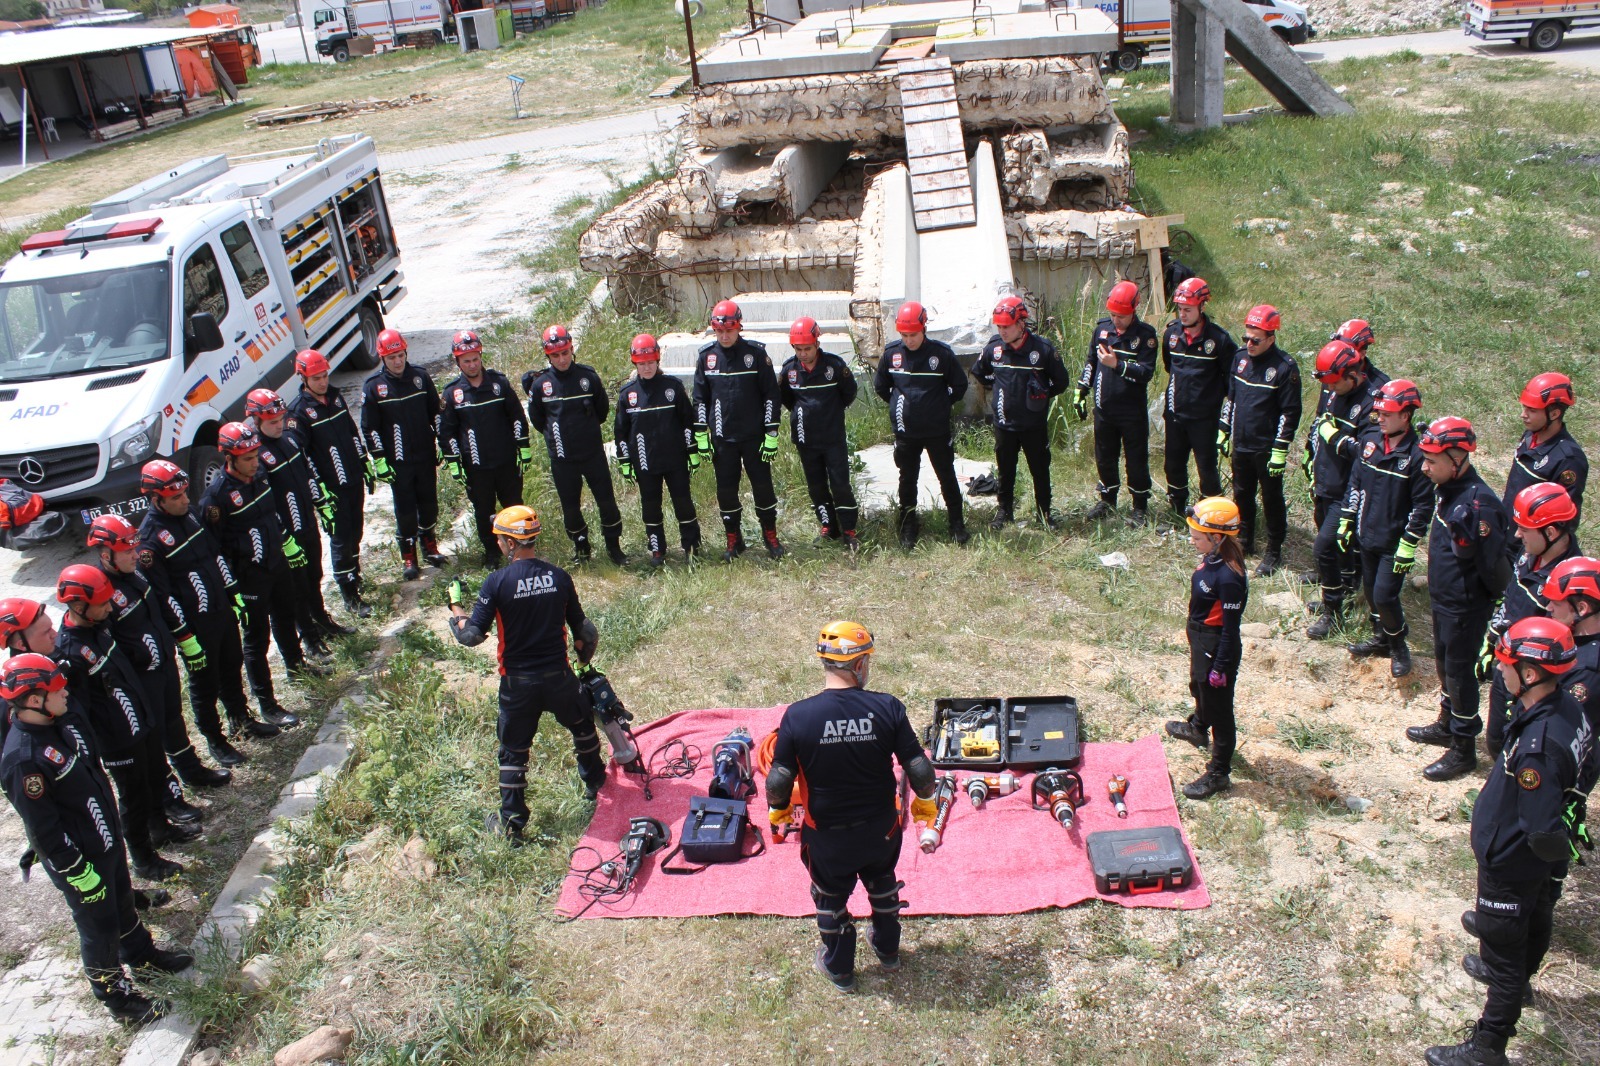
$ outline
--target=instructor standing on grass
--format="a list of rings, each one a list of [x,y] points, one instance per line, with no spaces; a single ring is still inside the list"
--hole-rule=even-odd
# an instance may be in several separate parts
[[[896,697],[866,689],[874,643],[871,633],[857,622],[837,621],[822,627],[816,647],[825,672],[823,692],[790,705],[782,717],[765,790],[772,826],[789,825],[793,792],[799,780],[807,793],[801,855],[809,873],[821,943],[815,955],[815,968],[841,992],[853,991],[856,936],[847,905],[858,878],[866,889],[872,910],[869,944],[886,971],[900,967],[899,883],[895,871],[903,837],[903,822],[896,806],[894,759],[898,759],[915,794],[911,816],[931,821],[934,816],[935,771],[914,734],[903,705]]]

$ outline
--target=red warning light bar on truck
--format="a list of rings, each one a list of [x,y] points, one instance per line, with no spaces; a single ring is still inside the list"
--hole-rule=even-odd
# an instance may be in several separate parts
[[[42,232],[29,237],[21,245],[21,251],[26,252],[66,246],[136,237],[148,240],[156,232],[163,220],[158,217],[76,226],[62,230]]]

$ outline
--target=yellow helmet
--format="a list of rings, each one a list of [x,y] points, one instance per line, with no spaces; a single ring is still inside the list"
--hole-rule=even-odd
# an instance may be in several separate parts
[[[857,622],[840,620],[831,622],[822,627],[817,644],[817,654],[824,660],[839,663],[850,663],[874,651],[874,641],[872,635],[866,628]]]
[[[1226,535],[1238,535],[1240,527],[1240,514],[1237,505],[1230,499],[1223,497],[1211,497],[1201,500],[1188,510],[1187,517],[1188,526],[1195,530],[1208,533]]]
[[[532,508],[522,505],[514,505],[499,512],[493,520],[492,527],[494,533],[508,537],[516,542],[533,541],[541,533],[541,524],[538,516]]]

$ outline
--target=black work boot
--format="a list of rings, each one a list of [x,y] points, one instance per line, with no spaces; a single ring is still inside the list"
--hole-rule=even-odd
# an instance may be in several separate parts
[[[403,568],[402,577],[403,581],[413,581],[420,578],[420,568],[418,564],[415,550],[407,550],[402,553]]]
[[[143,1025],[164,1015],[169,1007],[165,1002],[152,1000],[139,993],[125,976],[119,976],[109,982],[91,981],[95,996],[118,1021],[134,1025]]]
[[[1099,521],[1107,518],[1114,512],[1114,505],[1101,498],[1090,509],[1085,516],[1088,521]]]
[[[1425,1062],[1430,1066],[1508,1066],[1509,1062],[1503,1050],[1504,1042],[1486,1033],[1476,1024],[1466,1029],[1466,1040],[1458,1045],[1429,1047],[1425,1052]]]
[[[954,514],[949,517],[949,531],[954,542],[959,545],[965,545],[971,540],[971,535],[964,521],[964,515]]]
[[[1126,520],[1128,525],[1133,528],[1142,528],[1149,524],[1149,515],[1147,506],[1135,505]]]
[[[1280,547],[1269,545],[1263,553],[1254,572],[1254,576],[1261,577],[1269,577],[1276,573],[1282,564]]]
[[[899,543],[902,550],[911,551],[917,543],[920,536],[920,516],[915,509],[902,508],[900,512],[899,531]]]
[[[1448,751],[1435,762],[1424,768],[1423,773],[1428,780],[1438,782],[1448,781],[1474,771],[1478,764],[1475,739],[1471,737],[1458,737],[1452,737],[1452,744]]]
[[[264,739],[278,736],[281,731],[277,726],[255,718],[247,714],[237,715],[230,713],[228,717],[229,728],[234,736],[243,735]]]
[[[1426,725],[1408,727],[1405,732],[1407,739],[1415,743],[1450,747],[1453,740],[1449,727],[1449,713],[1442,703],[1436,720]]]
[[[154,816],[149,823],[149,831],[152,845],[159,848],[167,845],[188,843],[201,837],[204,831],[198,822],[172,822],[163,815]]]
[[[1006,507],[1000,507],[996,511],[990,522],[990,529],[997,532],[1002,530],[1014,521],[1011,509]]]
[[[190,954],[180,951],[166,950],[156,946],[152,946],[150,953],[143,959],[134,965],[135,972],[152,970],[170,974],[180,973],[194,964],[194,957]]]
[[[774,560],[779,559],[786,554],[786,550],[781,543],[775,529],[763,530],[763,537],[769,558]]]
[[[1405,677],[1412,672],[1412,661],[1406,637],[1403,633],[1388,638],[1390,643],[1391,675],[1395,678]]]
[[[1468,954],[1462,958],[1461,965],[1464,972],[1476,982],[1487,985],[1491,983],[1491,978],[1487,967],[1478,954]],[[1522,1000],[1523,1006],[1531,1006],[1534,1001],[1534,994],[1530,982],[1524,985]]]
[[[172,898],[170,893],[164,889],[144,889],[134,888],[133,893],[134,904],[137,910],[143,911],[164,906],[170,903]]]
[[[347,610],[356,617],[364,619],[372,616],[372,608],[360,596],[358,590],[353,587],[346,587],[341,589],[341,596]]]
[[[1168,735],[1178,739],[1187,741],[1202,749],[1208,749],[1210,745],[1208,730],[1201,729],[1192,718],[1187,720],[1176,720],[1167,722],[1165,728]]]
[[[592,548],[587,534],[581,534],[573,539],[574,553],[574,560],[579,563],[588,562],[592,557]]]
[[[853,992],[856,987],[856,980],[853,974],[837,975],[828,970],[825,963],[826,949],[822,947],[817,947],[814,962],[814,968],[833,985],[836,990],[845,993]]]
[[[1341,600],[1325,600],[1317,607],[1317,617],[1306,630],[1308,638],[1314,640],[1325,640],[1343,620],[1343,604]]]
[[[1207,771],[1194,781],[1184,785],[1182,790],[1185,796],[1192,800],[1201,800],[1231,788],[1231,781],[1229,773],[1207,767]]]
[[[628,557],[620,543],[620,537],[614,534],[606,536],[605,540],[608,557],[612,563],[619,566],[628,564]]]
[[[200,823],[203,819],[204,813],[202,809],[191,804],[181,797],[169,796],[163,802],[163,811],[169,821],[173,822],[190,823]]]
[[[857,531],[852,529],[843,531],[843,543],[848,552],[854,553],[860,550],[861,545]],[[958,541],[958,543],[964,543],[964,541]]]
[[[1365,640],[1347,645],[1347,649],[1350,655],[1355,658],[1388,657],[1391,652],[1391,646],[1387,637],[1382,633],[1381,628],[1375,627],[1373,635]]]
[[[449,559],[440,552],[435,533],[426,532],[421,534],[422,556],[430,565],[436,568],[441,568],[449,563]]]
[[[298,716],[289,711],[274,700],[259,700],[261,717],[264,722],[280,730],[297,726],[300,722]]]
[[[231,773],[224,769],[218,769],[210,767],[201,762],[195,750],[191,747],[181,755],[172,760],[178,775],[185,785],[196,788],[213,788],[228,784],[232,778]]]
[[[182,864],[165,858],[153,850],[148,851],[130,845],[128,848],[131,868],[134,874],[144,879],[156,882],[161,882],[181,875],[184,871]]]
[[[726,534],[726,546],[723,555],[723,562],[731,562],[746,551],[747,547],[741,533],[731,532]]]
[[[1036,517],[1042,527],[1051,531],[1058,531],[1060,528],[1060,521],[1057,515],[1050,508],[1045,508],[1036,512]]]
[[[1475,908],[1468,908],[1462,912],[1461,919],[1462,928],[1473,938],[1480,938],[1476,920],[1476,912]]]
[[[215,737],[207,737],[206,742],[212,758],[222,767],[230,767],[242,765],[247,761],[245,756],[230,744],[226,738],[220,734]]]
[[[327,612],[324,605],[312,613],[317,627],[326,635],[331,637],[348,636],[353,634],[357,631],[352,627],[346,626],[334,620]]]

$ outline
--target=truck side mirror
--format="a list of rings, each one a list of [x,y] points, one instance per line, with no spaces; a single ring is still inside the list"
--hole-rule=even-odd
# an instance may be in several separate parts
[[[190,317],[185,339],[186,355],[191,359],[196,355],[220,349],[224,346],[224,340],[214,316],[208,312],[197,312]]]

